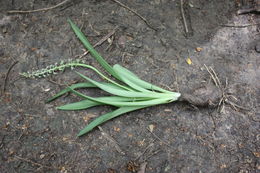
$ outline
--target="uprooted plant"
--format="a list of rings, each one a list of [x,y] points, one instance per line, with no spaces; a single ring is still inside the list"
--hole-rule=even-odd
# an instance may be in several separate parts
[[[53,65],[48,66],[45,68],[31,72],[21,73],[22,76],[30,78],[41,77],[46,77],[47,75],[54,74],[59,71],[62,71],[66,68],[84,67],[92,70],[107,82],[97,82],[80,73],[75,72],[87,82],[72,84],[74,85],[69,86],[58,93],[46,101],[50,102],[63,95],[70,92],[82,98],[81,101],[64,105],[56,108],[60,110],[80,110],[102,105],[110,105],[118,108],[113,111],[105,114],[97,118],[89,124],[82,130],[79,132],[78,136],[82,136],[101,124],[109,120],[125,113],[152,106],[156,105],[169,103],[175,101],[185,101],[195,106],[217,107],[223,98],[223,92],[217,84],[216,85],[208,84],[199,88],[181,93],[169,91],[142,80],[136,75],[127,69],[116,63],[112,68],[93,47],[77,26],[70,20],[68,21],[71,27],[84,46],[106,71],[112,77],[118,81],[116,81],[110,78],[91,65],[87,65],[83,60],[78,59],[74,60],[62,61]],[[84,88],[98,88],[110,94],[110,96],[96,97],[91,97],[80,92],[75,89],[81,89]]]
[[[151,106],[168,103],[178,100],[181,94],[177,92],[173,92],[163,89],[148,82],[142,80],[136,75],[127,69],[117,64],[110,66],[92,46],[84,35],[76,25],[70,20],[68,20],[71,27],[84,46],[88,49],[91,54],[109,74],[119,81],[118,82],[109,78],[94,67],[86,64],[81,60],[72,60],[65,62],[61,62],[54,65],[51,65],[44,69],[38,70],[33,72],[21,73],[22,76],[27,77],[44,77],[55,72],[63,70],[68,67],[74,68],[75,67],[84,67],[94,71],[103,78],[107,82],[97,82],[78,72],[76,72],[79,76],[86,80],[86,82],[74,84],[61,91],[51,98],[46,101],[50,102],[59,97],[69,92],[71,92],[82,98],[82,101],[68,104],[57,108],[61,110],[80,110],[101,105],[110,105],[118,108],[113,111],[103,115],[97,118],[89,124],[82,130],[79,132],[78,136],[81,136],[87,133],[97,126],[109,120],[125,113],[140,109]],[[97,97],[91,97],[75,90],[81,88],[98,88],[111,94],[111,96]]]

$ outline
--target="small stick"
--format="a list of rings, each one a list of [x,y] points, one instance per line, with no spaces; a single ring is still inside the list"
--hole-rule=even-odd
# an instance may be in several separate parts
[[[118,144],[118,142],[114,139],[107,133],[99,126],[98,125],[99,130],[100,130],[102,135],[114,146],[117,151],[118,152],[122,154],[122,155],[126,155],[125,154]]]
[[[147,156],[146,160],[147,160],[161,151],[161,149],[159,149],[155,151],[154,152]]]
[[[255,13],[260,12],[260,1],[259,0],[255,0],[253,7],[245,9],[241,9],[237,11],[237,13],[238,15],[250,13]]]
[[[217,80],[216,80],[214,75],[205,64],[204,65],[206,69],[210,75],[214,82],[217,87],[220,87],[218,84]]]
[[[2,94],[5,92],[6,88],[7,81],[9,74],[11,70],[19,61],[15,61],[8,69],[6,75],[5,76],[3,88]]]
[[[155,134],[149,129],[147,127],[147,129],[153,136],[164,144],[168,146],[169,147],[171,147],[168,143],[163,140]]]
[[[249,111],[252,109],[244,107],[237,104],[233,102],[228,100],[227,98],[225,101],[228,105],[229,104],[235,108],[237,107],[238,108],[244,110]]]
[[[150,148],[154,146],[154,143],[152,143],[156,140],[153,140],[144,150],[141,154],[134,159],[134,161],[136,161],[140,159],[148,150]]]
[[[143,16],[142,16],[138,13],[127,6],[121,2],[117,0],[111,0],[113,1],[124,8],[125,8],[136,15],[147,24],[147,26],[156,31],[158,31],[152,26],[151,25]]]
[[[61,87],[65,85],[66,84],[62,84],[53,80],[50,78],[46,80],[48,80],[48,81]]]
[[[221,85],[220,81],[216,73],[212,67],[210,67],[211,72],[213,73],[218,84],[218,86],[222,86]]]
[[[260,23],[254,23],[256,24],[252,24],[238,25],[230,25],[226,24],[228,25],[222,24],[224,25],[220,25],[218,26],[226,27],[230,27],[239,28],[243,28],[247,27],[260,25]]]
[[[117,30],[118,26],[114,28],[113,31],[112,31],[102,38],[101,37],[101,41],[100,39],[94,46],[93,44],[93,48],[94,48],[101,45],[102,44],[109,38],[113,35],[114,35],[115,31]],[[81,58],[88,54],[90,52],[88,50],[86,51],[81,55],[79,55],[79,58]]]
[[[189,32],[186,19],[184,12],[184,8],[183,7],[184,3],[183,0],[180,0],[181,9],[181,13],[183,20],[185,31],[187,35]]]
[[[51,167],[43,165],[28,159],[17,156],[14,157],[16,158],[23,161],[30,163],[37,166],[46,168],[51,169],[58,169],[60,168]]]
[[[23,11],[15,10],[8,11],[7,13],[11,14],[14,13],[32,13],[37,12],[46,11],[57,8],[58,7],[68,2],[69,1],[71,0],[65,0],[60,3],[58,3],[58,4],[51,7],[44,8],[40,9],[32,10]]]
[[[139,171],[136,173],[145,173],[146,167],[147,166],[147,162],[145,162],[141,164],[140,167]]]
[[[4,145],[4,140],[6,136],[4,135],[1,140],[0,145],[0,149],[2,149]]]

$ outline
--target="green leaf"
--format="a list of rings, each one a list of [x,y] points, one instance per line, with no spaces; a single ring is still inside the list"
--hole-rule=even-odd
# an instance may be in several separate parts
[[[140,100],[128,102],[123,102],[119,100],[114,100],[108,101],[101,98],[96,98],[85,95],[79,92],[72,89],[71,90],[72,92],[77,95],[83,98],[98,102],[105,104],[114,106],[119,107],[126,106],[124,107],[139,106],[149,106],[161,104],[168,103],[174,101],[174,99],[172,99],[172,96],[164,97],[160,98],[156,98],[149,100]]]
[[[66,88],[62,90],[58,93],[46,101],[46,103],[48,103],[67,93],[71,91],[71,87],[72,89],[85,88],[98,88],[97,86],[89,82],[84,82],[86,83],[80,83],[74,84],[69,87]],[[101,82],[99,82],[106,86],[113,87],[111,88],[118,89],[123,89],[121,88],[116,85],[111,83]]]
[[[94,101],[87,99],[81,101],[72,103],[57,107],[57,109],[62,110],[80,110],[85,109],[96,106],[103,105],[105,104],[103,103],[102,103]],[[109,102],[113,101],[124,102],[134,102],[140,100],[145,100],[145,98],[130,98],[124,97],[112,96],[108,96],[106,97],[99,97],[96,99],[102,99],[104,101]]]
[[[80,83],[74,84],[69,87],[66,88],[62,90],[58,93],[46,101],[46,103],[48,103],[65,94],[70,91],[71,91],[71,87],[72,89],[83,88],[91,88],[96,87],[96,86],[89,82],[84,82],[86,83]]]
[[[71,27],[77,36],[83,44],[89,51],[94,58],[99,62],[102,67],[106,69],[107,72],[116,78],[119,79],[118,75],[115,73],[113,69],[103,58],[93,47],[89,42],[86,37],[76,25],[69,19],[68,20],[68,21]]]
[[[83,135],[87,133],[93,129],[94,128],[103,123],[107,121],[123,114],[129,112],[140,109],[147,107],[148,106],[138,106],[134,107],[121,107],[113,111],[103,115],[97,118],[88,125],[82,130],[81,130],[77,136],[78,136],[78,137]]]
[[[80,110],[85,109],[96,106],[100,105],[104,105],[102,103],[89,100],[83,100],[81,101],[68,104],[58,107],[57,108],[57,109],[62,110]]]
[[[118,64],[115,64],[114,67],[115,70],[116,68],[119,73],[120,71],[120,74],[128,78],[129,80],[143,88],[148,89],[154,91],[154,90],[157,91],[167,93],[173,93],[171,92],[166,90],[152,84],[142,80],[133,73],[127,69],[123,67]]]
[[[133,74],[127,73],[121,73],[122,70],[119,68],[117,67],[119,66],[114,65],[113,67],[114,71],[118,74],[122,81],[132,88],[138,91],[143,92],[153,93],[153,92],[146,89],[138,85],[137,85],[130,80],[128,79],[132,77],[135,78],[136,78],[138,77]]]
[[[116,64],[113,66],[113,70],[116,66],[116,68],[120,67],[122,67],[122,70],[124,71],[121,71],[126,73],[134,78],[140,79],[138,76],[131,71],[126,68],[125,68],[118,64]],[[117,67],[117,66],[118,66],[119,67]]]
[[[104,79],[121,88],[127,90],[133,90],[116,82],[112,80],[103,74],[98,70],[94,67],[86,64],[82,64],[80,63],[76,65],[79,66],[91,69],[94,71]]]
[[[121,89],[117,89],[113,87],[106,85],[103,84],[95,81],[85,76],[80,73],[76,72],[79,75],[83,78],[95,85],[99,88],[111,94],[112,94],[125,97],[139,97],[156,98],[168,98],[173,96],[173,94],[171,93],[155,93],[157,92],[150,93],[138,92],[132,91],[128,91]]]

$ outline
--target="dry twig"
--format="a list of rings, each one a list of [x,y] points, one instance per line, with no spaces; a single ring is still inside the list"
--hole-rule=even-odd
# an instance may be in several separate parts
[[[187,23],[184,11],[184,1],[182,0],[180,0],[181,13],[183,21],[186,34],[190,33],[189,32]]]
[[[123,155],[125,155],[125,154],[118,144],[118,142],[107,133],[99,126],[98,125],[99,130],[100,130],[102,135],[114,146],[117,151],[118,152]]]
[[[100,39],[96,44],[95,43],[93,47],[95,48],[96,47],[101,45],[109,38],[113,35],[114,35],[118,27],[115,27],[112,31],[102,38],[101,37],[101,41]],[[85,56],[90,52],[88,50],[86,51],[81,55],[78,55],[80,59],[81,58]]]
[[[15,156],[15,158],[20,160],[23,161],[27,162],[40,167],[49,169],[53,169],[57,170],[60,168],[55,167],[51,167],[44,165],[41,164],[28,159],[20,157],[21,156]]]
[[[154,143],[152,143],[156,140],[153,140],[144,150],[141,154],[134,159],[136,161],[140,159],[148,150],[150,148],[154,146]]]
[[[211,71],[212,69],[210,66],[210,70],[204,63],[204,66],[208,72],[211,76],[211,77],[214,82],[216,86],[220,88],[220,83],[218,77],[215,72]]]
[[[147,162],[143,162],[140,166],[138,173],[145,173],[146,165],[147,167]]]
[[[247,27],[260,25],[260,23],[253,23],[255,24],[251,24],[237,25],[231,25],[225,24],[227,25],[224,24],[218,26],[227,27],[241,28],[246,28]]]
[[[153,136],[164,144],[168,146],[169,147],[171,147],[168,143],[163,140],[155,134],[148,128],[147,129]]]
[[[8,69],[6,75],[5,76],[3,88],[2,93],[3,95],[6,89],[6,86],[8,77],[11,70],[18,62],[19,61],[15,61]]]
[[[117,0],[111,0],[113,1],[124,8],[128,10],[136,15],[147,24],[147,26],[156,31],[156,29],[152,26],[151,25],[146,19],[147,18],[145,18],[137,12],[127,6],[121,2]]]
[[[60,3],[58,3],[58,4],[51,7],[43,8],[42,9],[30,10],[23,11],[17,10],[13,10],[6,12],[10,14],[15,13],[32,13],[37,12],[46,11],[57,8],[58,7],[65,4],[66,3],[70,1],[71,0],[65,0]]]

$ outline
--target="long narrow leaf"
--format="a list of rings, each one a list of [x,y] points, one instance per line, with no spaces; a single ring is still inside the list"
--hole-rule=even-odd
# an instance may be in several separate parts
[[[85,109],[96,106],[103,105],[105,104],[103,103],[102,103],[90,100],[83,97],[85,100],[68,104],[58,107],[57,108],[57,109],[62,110],[80,110]],[[148,100],[145,98],[131,98],[115,96],[109,96],[105,97],[97,97],[97,99],[100,99],[107,102],[116,102],[114,101],[121,102],[133,102],[143,100]]]
[[[116,78],[119,79],[118,75],[115,73],[113,69],[103,58],[93,47],[89,42],[85,36],[77,26],[69,19],[68,20],[68,21],[71,27],[77,36],[83,44],[89,51],[94,58],[99,62],[101,66],[107,70],[107,72]]]
[[[46,101],[46,103],[48,103],[65,94],[71,90],[72,87],[72,89],[83,88],[91,88],[96,87],[96,86],[89,82],[84,82],[86,83],[79,83],[71,85],[69,89],[68,87],[62,90],[58,93]]]
[[[126,68],[124,68],[124,72],[125,72],[129,75],[135,78],[141,79],[136,75],[136,74]],[[122,66],[118,64],[114,64],[116,65],[113,65],[113,69],[117,66],[123,67]]]
[[[127,106],[125,107],[138,106],[151,106],[155,105],[168,103],[174,101],[176,101],[170,96],[162,98],[157,98],[150,100],[144,100],[128,102],[123,102],[115,100],[116,101],[107,101],[101,98],[96,98],[85,95],[79,92],[72,89],[71,88],[71,92],[72,92],[77,95],[86,99],[88,99],[97,102],[118,107]]]
[[[137,76],[127,69],[123,67],[118,64],[116,64],[115,63],[114,68],[118,69],[116,70],[121,72],[120,73],[127,77],[130,80],[136,84],[137,84],[142,87],[146,89],[158,91],[166,93],[171,93],[171,92],[154,85],[139,78]]]
[[[80,83],[74,84],[69,87],[66,88],[62,90],[58,93],[46,101],[46,103],[48,103],[67,93],[71,91],[70,87],[71,88],[73,89],[84,88],[98,88],[97,86],[89,82],[84,82],[86,83]],[[111,83],[101,82],[99,82],[106,86],[113,87],[111,88],[118,89],[123,89],[119,87],[118,86]]]
[[[153,93],[153,92],[142,87],[136,84],[130,80],[129,79],[130,77],[128,76],[134,77],[132,78],[137,78],[137,77],[131,74],[121,73],[121,69],[118,68],[118,66],[113,66],[114,71],[118,74],[122,81],[128,85],[130,87],[138,91],[143,92]]]
[[[112,80],[103,74],[98,70],[94,67],[90,65],[79,63],[76,65],[79,66],[91,69],[97,73],[99,75],[106,80],[119,87],[126,90],[133,90],[129,88],[118,83],[113,80]]]
[[[99,88],[111,94],[112,94],[125,97],[140,97],[157,98],[168,98],[172,96],[173,98],[173,94],[171,93],[146,93],[142,92],[128,91],[121,89],[116,89],[112,87],[104,85],[101,83],[95,81],[85,76],[80,73],[76,72],[79,75],[83,78],[95,85]]]
[[[103,115],[97,118],[88,125],[82,130],[81,130],[77,136],[78,136],[78,137],[83,135],[87,133],[93,129],[94,128],[103,123],[107,121],[123,114],[129,112],[140,109],[147,107],[148,106],[138,106],[134,107],[121,107],[113,111]]]
[[[84,100],[77,102],[68,104],[58,107],[57,108],[57,109],[62,110],[80,110],[85,109],[96,106],[100,105],[104,105],[102,103],[93,101],[91,100]]]

